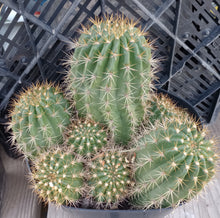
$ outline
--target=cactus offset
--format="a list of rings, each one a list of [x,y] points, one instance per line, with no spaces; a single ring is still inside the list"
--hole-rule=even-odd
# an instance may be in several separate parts
[[[13,129],[13,136],[12,138],[13,142],[17,141],[17,145],[18,149],[22,151],[25,155],[32,158],[36,158],[37,155],[51,146],[63,142],[63,132],[66,127],[70,124],[70,116],[69,103],[64,97],[61,91],[58,86],[54,86],[51,84],[46,83],[39,85],[41,84],[34,85],[19,95],[17,100],[14,100],[13,105],[13,109],[11,112],[11,122],[9,127]]]
[[[117,142],[126,144],[134,130],[143,118],[145,111],[148,94],[151,87],[151,82],[153,75],[151,67],[156,64],[152,59],[151,51],[153,46],[143,37],[146,35],[140,28],[136,28],[136,23],[118,15],[117,17],[106,17],[106,20],[97,18],[95,20],[91,19],[93,26],[89,29],[83,27],[82,33],[78,41],[74,44],[75,48],[75,52],[68,62],[71,64],[71,69],[67,76],[66,81],[71,94],[75,101],[76,107],[80,114],[101,123],[107,124]]]
[[[33,188],[40,198],[47,202],[52,202],[58,205],[66,204],[65,205],[71,204],[75,204],[80,198],[84,188],[83,179],[84,176],[82,160],[76,157],[69,151],[63,151],[59,149],[55,149],[57,150],[50,151],[46,153],[42,153],[39,157],[35,162],[34,168],[33,172],[31,176],[31,180],[33,184]]]
[[[210,180],[214,176],[217,157],[216,156],[213,147],[213,140],[209,140],[205,139],[205,131],[200,129],[194,121],[187,116],[165,119],[161,123],[157,123],[152,130],[144,133],[137,142],[136,163],[135,177],[136,181],[136,186],[133,197],[133,203],[137,206],[144,208],[157,207],[168,207],[177,205],[192,198],[199,193],[202,189]]]
[[[173,116],[180,117],[185,116],[185,117],[189,116],[187,110],[176,106],[176,104],[170,99],[168,95],[164,94],[152,94],[148,101],[147,102],[147,106],[148,108],[145,119],[145,125],[155,125],[156,122],[160,122],[165,118],[172,118]]]
[[[70,146],[75,152],[87,157],[90,157],[99,150],[107,144],[107,134],[105,130],[101,128],[98,124],[91,121],[83,121],[77,120],[77,122],[72,125],[69,129],[67,133],[67,146]]]
[[[88,182],[91,190],[91,196],[93,196],[97,202],[98,205],[102,205],[106,207],[117,206],[119,202],[127,197],[128,193],[128,187],[131,183],[130,176],[131,172],[129,166],[129,162],[127,159],[125,154],[118,150],[106,150],[94,157],[91,161],[89,170],[90,178]]]

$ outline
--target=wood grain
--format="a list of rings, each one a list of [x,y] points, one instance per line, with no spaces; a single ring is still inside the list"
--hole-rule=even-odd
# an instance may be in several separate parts
[[[1,148],[0,153],[5,168],[6,174],[6,181],[3,197],[1,216],[1,218],[40,218],[41,209],[41,205],[38,201],[36,196],[28,186],[26,175],[25,165],[22,159],[16,159],[9,158],[4,152]]]
[[[1,211],[3,199],[3,192],[5,185],[5,171],[2,160],[1,159],[1,155],[0,158],[0,218],[1,216]]]

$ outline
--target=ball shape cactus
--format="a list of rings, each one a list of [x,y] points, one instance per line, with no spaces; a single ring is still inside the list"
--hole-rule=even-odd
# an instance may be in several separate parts
[[[57,149],[41,154],[38,159],[34,163],[34,168],[33,172],[31,176],[31,180],[33,184],[33,188],[40,198],[47,202],[52,202],[58,205],[62,205],[75,204],[80,198],[84,188],[84,184],[83,179],[84,179],[83,164],[81,159],[75,156],[69,151],[64,151],[57,148]]]
[[[37,155],[51,146],[63,142],[63,133],[64,131],[70,123],[70,105],[68,101],[64,96],[62,92],[58,86],[53,85],[49,83],[44,83],[42,84],[32,85],[31,87],[19,94],[18,98],[14,100],[12,107],[13,108],[10,115],[11,117],[11,122],[9,127],[13,129],[13,134],[12,141],[17,141],[17,145],[18,149],[22,151],[25,155],[31,158],[36,158]]]
[[[205,138],[206,135],[205,130],[199,129],[198,125],[193,120],[188,117],[164,119],[161,123],[157,123],[152,130],[143,133],[137,141],[136,161],[135,172],[136,186],[134,191],[133,200],[134,205],[144,208],[157,207],[168,207],[177,205],[181,202],[187,201],[197,195],[213,176],[215,172],[216,160],[217,160],[213,145],[214,141]]]
[[[155,125],[156,122],[160,122],[165,118],[180,117],[186,117],[191,116],[188,112],[186,108],[178,107],[174,101],[166,94],[159,93],[152,93],[147,102],[147,107],[148,107],[145,119],[144,118],[145,124],[143,125],[148,126]]]
[[[132,183],[130,179],[131,173],[129,162],[125,155],[119,151],[113,150],[106,150],[94,157],[89,165],[89,175],[90,175],[88,183],[90,187],[91,191],[91,195],[96,201],[98,205],[103,205],[107,207],[114,205],[115,207],[122,200],[124,200],[127,196],[129,191],[129,187]]]
[[[88,29],[83,27],[82,33],[78,41],[74,43],[75,50],[73,55],[68,62],[71,66],[71,69],[67,75],[66,80],[70,92],[75,101],[76,108],[81,116],[86,116],[98,122],[107,124],[117,142],[126,144],[135,128],[143,118],[145,111],[146,102],[151,85],[151,81],[153,76],[152,67],[156,63],[152,61],[152,46],[145,38],[146,34],[139,28],[135,27],[136,23],[118,15],[117,17],[109,16],[104,19],[95,18],[95,20],[91,19],[93,25]]]
[[[67,140],[66,144],[72,148],[75,152],[81,155],[86,157],[90,157],[95,153],[98,151],[107,144],[107,132],[97,123],[95,123],[91,121],[86,120],[86,121],[77,120],[68,130],[67,135]]]
[[[184,110],[181,108],[177,107],[174,103],[167,95],[161,94],[152,94],[148,101],[147,100],[148,109],[147,113],[147,117],[145,120],[149,123],[154,125],[156,121],[157,122],[161,122],[165,117],[170,117],[178,115],[184,113]]]

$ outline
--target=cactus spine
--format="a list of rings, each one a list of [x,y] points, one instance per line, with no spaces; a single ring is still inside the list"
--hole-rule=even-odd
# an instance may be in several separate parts
[[[34,169],[31,178],[35,192],[39,195],[40,198],[47,202],[53,202],[59,205],[65,204],[66,205],[71,204],[75,204],[80,198],[84,188],[83,179],[84,176],[82,160],[76,157],[69,151],[65,151],[58,149],[41,154],[35,162]]]
[[[29,157],[34,158],[42,152],[46,150],[53,145],[63,142],[63,132],[66,127],[70,124],[70,116],[69,103],[64,97],[59,87],[51,84],[46,83],[44,84],[40,84],[34,85],[19,95],[17,100],[14,100],[13,105],[13,109],[11,112],[11,120],[10,127],[13,131],[13,136],[12,138],[13,142],[17,141],[17,145],[18,149],[22,151],[25,155]]]
[[[105,130],[101,128],[98,124],[91,121],[83,121],[77,120],[71,127],[68,131],[67,134],[67,145],[69,146],[77,153],[87,157],[90,157],[99,150],[106,145],[107,141],[107,134]]]
[[[126,158],[126,155],[118,150],[106,150],[94,157],[89,165],[90,165],[89,171],[90,177],[88,183],[90,187],[91,191],[91,196],[94,197],[98,205],[103,205],[107,207],[117,206],[119,202],[127,197],[128,193],[128,186],[132,184],[130,179],[131,173],[129,166],[129,162]]]
[[[68,87],[75,101],[76,107],[80,114],[101,123],[107,124],[114,136],[116,141],[120,143],[127,143],[135,128],[143,118],[145,111],[146,101],[151,86],[150,82],[152,78],[151,66],[154,65],[151,53],[151,44],[143,37],[146,35],[140,28],[136,28],[136,23],[118,15],[115,19],[114,16],[106,17],[106,20],[100,19],[90,20],[93,25],[90,29],[83,27],[82,33],[78,41],[73,45],[76,47],[73,55],[69,61],[71,65],[71,69],[67,76],[66,80]]]
[[[177,205],[192,198],[200,192],[203,187],[207,184],[214,175],[216,163],[216,158],[213,146],[213,140],[209,140],[205,139],[205,131],[197,128],[199,128],[194,121],[187,116],[181,118],[177,117],[169,118],[157,123],[152,130],[143,134],[137,142],[136,163],[135,177],[136,181],[136,188],[133,197],[133,203],[137,206],[144,208],[157,207],[168,207]]]

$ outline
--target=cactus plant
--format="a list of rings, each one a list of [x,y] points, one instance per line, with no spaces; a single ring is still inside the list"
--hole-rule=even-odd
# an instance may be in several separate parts
[[[58,148],[51,151],[41,154],[38,159],[34,161],[34,167],[31,176],[32,185],[34,189],[38,196],[46,202],[52,202],[58,205],[67,204],[75,204],[80,198],[84,188],[83,179],[84,175],[83,168],[83,164],[80,158],[75,156],[68,150],[64,151]]]
[[[152,70],[155,62],[152,58],[152,46],[145,38],[146,34],[139,28],[135,27],[137,23],[118,15],[117,17],[109,16],[104,19],[96,18],[95,20],[90,19],[93,25],[88,29],[83,27],[82,33],[78,41],[74,43],[75,50],[73,55],[68,62],[71,66],[71,71],[67,74],[66,81],[70,92],[75,101],[76,107],[80,115],[89,117],[97,122],[107,124],[112,132],[114,137],[117,142],[126,144],[134,130],[143,118],[145,111],[146,102],[151,85],[151,80],[153,76]]]
[[[147,107],[148,107],[145,119],[144,118],[145,124],[145,126],[148,126],[155,125],[156,122],[160,122],[165,118],[172,118],[173,116],[180,117],[186,116],[184,117],[190,116],[187,110],[188,109],[178,107],[170,98],[167,94],[163,94],[159,93],[160,94],[152,93],[147,102]]]
[[[66,127],[70,124],[70,106],[69,101],[65,99],[63,94],[59,87],[49,83],[39,84],[34,85],[21,93],[18,98],[13,101],[11,115],[11,122],[9,126],[13,131],[13,135],[12,139],[13,143],[17,141],[18,150],[20,150],[27,156],[31,158],[36,158],[37,155],[51,146],[63,142],[63,132]]]
[[[200,192],[203,187],[207,184],[214,175],[217,158],[215,154],[213,145],[214,141],[205,138],[206,134],[204,129],[202,130],[193,119],[187,116],[183,116],[181,117],[173,117],[156,123],[153,129],[142,134],[137,141],[136,162],[135,171],[136,187],[134,191],[133,200],[134,205],[144,208],[157,207],[168,207],[177,205],[192,198]]]
[[[129,160],[127,159],[126,155],[119,150],[112,149],[110,150],[106,150],[98,154],[93,158],[89,164],[89,179],[88,183],[91,190],[91,194],[95,199],[98,205],[103,205],[106,207],[117,206],[119,202],[127,197],[129,191],[129,187],[132,183],[130,179],[131,173]]]
[[[107,134],[105,130],[97,123],[95,123],[91,121],[85,120],[87,121],[82,121],[78,119],[68,130],[67,135],[67,140],[66,144],[72,148],[75,152],[87,157],[90,157],[99,150],[107,144]]]

